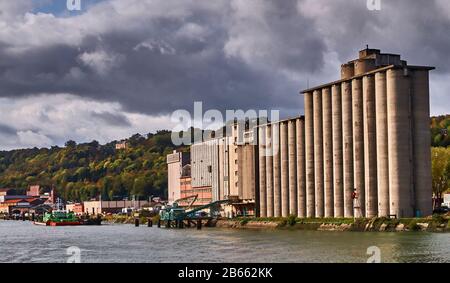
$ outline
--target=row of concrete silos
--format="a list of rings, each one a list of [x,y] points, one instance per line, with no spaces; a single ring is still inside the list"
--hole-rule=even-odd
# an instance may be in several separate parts
[[[431,167],[430,154],[428,69],[414,68],[385,68],[346,80],[343,80],[304,92],[305,118],[298,118],[265,125],[259,127],[259,175],[260,217],[286,216],[293,214],[302,217],[367,217],[395,215],[399,217],[408,217],[418,214],[427,215],[431,214]],[[357,191],[358,201],[353,200],[353,191]]]
[[[260,126],[258,132],[259,138],[259,209],[261,217],[278,217],[292,215],[306,216],[306,204],[305,181],[304,170],[305,166],[304,139],[304,122],[302,118],[298,118]]]

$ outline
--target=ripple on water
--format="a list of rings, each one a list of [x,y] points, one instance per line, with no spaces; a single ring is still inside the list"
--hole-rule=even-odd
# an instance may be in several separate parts
[[[365,262],[369,256],[367,252],[367,247],[374,246],[380,247],[382,262],[450,262],[450,235],[439,233],[374,233],[272,230],[242,230],[207,228],[201,230],[191,229],[161,229],[142,226],[137,228],[132,225],[117,225],[62,227],[47,227],[35,226],[28,222],[0,221],[0,262],[63,262],[67,261],[66,249],[72,245],[81,248],[81,261],[86,262]]]

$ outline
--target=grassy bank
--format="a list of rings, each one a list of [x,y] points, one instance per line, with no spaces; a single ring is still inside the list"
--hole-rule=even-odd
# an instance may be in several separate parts
[[[423,218],[409,218],[393,219],[384,217],[376,218],[359,218],[355,219],[351,218],[299,218],[292,216],[285,218],[239,218],[219,221],[218,226],[232,228],[266,228],[289,229],[312,230],[335,231],[372,231],[376,232],[387,231],[393,232],[410,231],[448,232],[450,232],[450,221],[448,216],[434,215],[433,217]]]
[[[261,218],[245,217],[230,219],[222,219],[216,222],[216,226],[223,228],[250,229],[285,229],[308,230],[331,231],[352,231],[391,232],[414,231],[443,232],[450,232],[450,216],[433,215],[433,217],[421,218],[407,218],[395,219],[383,217],[377,218],[316,218],[298,218],[294,216],[273,218]],[[118,224],[134,224],[135,216],[119,215],[108,215],[103,218],[105,223]],[[149,217],[140,216],[140,224],[147,224]],[[159,214],[150,218],[155,225],[159,219]]]
[[[117,224],[134,224],[135,217],[134,216],[122,215],[108,215],[103,217],[103,221],[104,223]],[[157,223],[159,219],[159,215],[158,215],[151,217],[147,217],[143,216],[139,217],[141,225],[142,224],[147,224],[149,218],[152,219],[153,223]]]

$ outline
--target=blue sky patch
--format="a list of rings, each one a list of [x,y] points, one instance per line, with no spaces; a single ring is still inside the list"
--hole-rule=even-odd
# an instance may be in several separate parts
[[[107,0],[80,0],[81,4],[81,10],[77,11],[78,10],[69,10],[67,3],[69,1],[76,1],[74,0],[34,0],[34,8],[33,12],[38,13],[38,12],[45,13],[50,13],[56,16],[64,17],[71,16],[79,15],[85,12],[89,7],[98,3]]]

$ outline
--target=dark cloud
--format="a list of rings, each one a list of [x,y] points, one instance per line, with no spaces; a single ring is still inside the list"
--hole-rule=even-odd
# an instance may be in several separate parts
[[[132,125],[131,124],[128,118],[124,115],[120,113],[116,113],[104,112],[99,113],[93,112],[92,117],[99,120],[107,125],[112,125],[122,127],[129,127]]]
[[[315,83],[336,79],[339,74],[339,63],[353,58],[365,44],[391,52],[401,53],[410,63],[436,66],[441,74],[449,73],[450,58],[447,54],[450,47],[450,37],[446,36],[450,28],[450,14],[441,7],[442,1],[382,1],[382,11],[368,11],[365,0],[335,1],[314,0],[254,1],[216,1],[212,3],[201,3],[189,1],[128,1],[107,1],[85,15],[58,22],[55,18],[53,29],[58,30],[63,22],[75,39],[68,35],[55,36],[48,30],[50,40],[37,44],[33,43],[48,34],[38,25],[28,27],[32,32],[18,32],[18,36],[30,35],[29,41],[36,45],[19,52],[10,52],[23,46],[10,37],[0,36],[0,95],[14,97],[45,93],[50,94],[69,93],[98,100],[120,102],[126,111],[136,111],[152,115],[168,113],[179,108],[191,109],[194,101],[204,101],[205,107],[222,109],[281,108],[286,116],[301,113],[302,103],[297,91],[306,87],[306,81],[310,78]],[[102,117],[107,121],[127,123],[120,117]],[[88,20],[100,27],[90,29],[82,24]],[[326,62],[330,54],[336,54],[336,62]],[[131,9],[129,14],[119,9]],[[139,7],[126,6],[125,2]],[[47,24],[45,28],[53,28]]]
[[[2,135],[11,136],[15,136],[17,132],[15,128],[9,126],[4,124],[0,124],[0,132]]]
[[[302,106],[297,94],[300,87],[299,83],[288,79],[279,69],[295,73],[318,70],[323,63],[322,53],[326,50],[323,40],[309,32],[312,28],[311,21],[300,16],[296,11],[296,1],[289,0],[279,4],[273,2],[262,13],[268,34],[260,46],[248,46],[247,42],[258,42],[258,37],[263,35],[258,19],[248,19],[243,22],[234,15],[242,8],[237,7],[214,11],[191,5],[188,17],[180,18],[161,15],[145,20],[146,25],[138,28],[115,30],[85,36],[79,44],[45,44],[23,53],[11,54],[10,48],[0,48],[0,93],[4,96],[19,96],[42,93],[69,93],[107,101],[118,101],[128,110],[152,114],[168,113],[179,108],[191,108],[194,101],[204,101],[205,107],[222,109],[279,108],[296,112]],[[224,49],[234,41],[243,43],[229,52]],[[262,55],[251,59],[252,48],[260,48]],[[104,56],[112,58],[99,58],[99,53]]]

